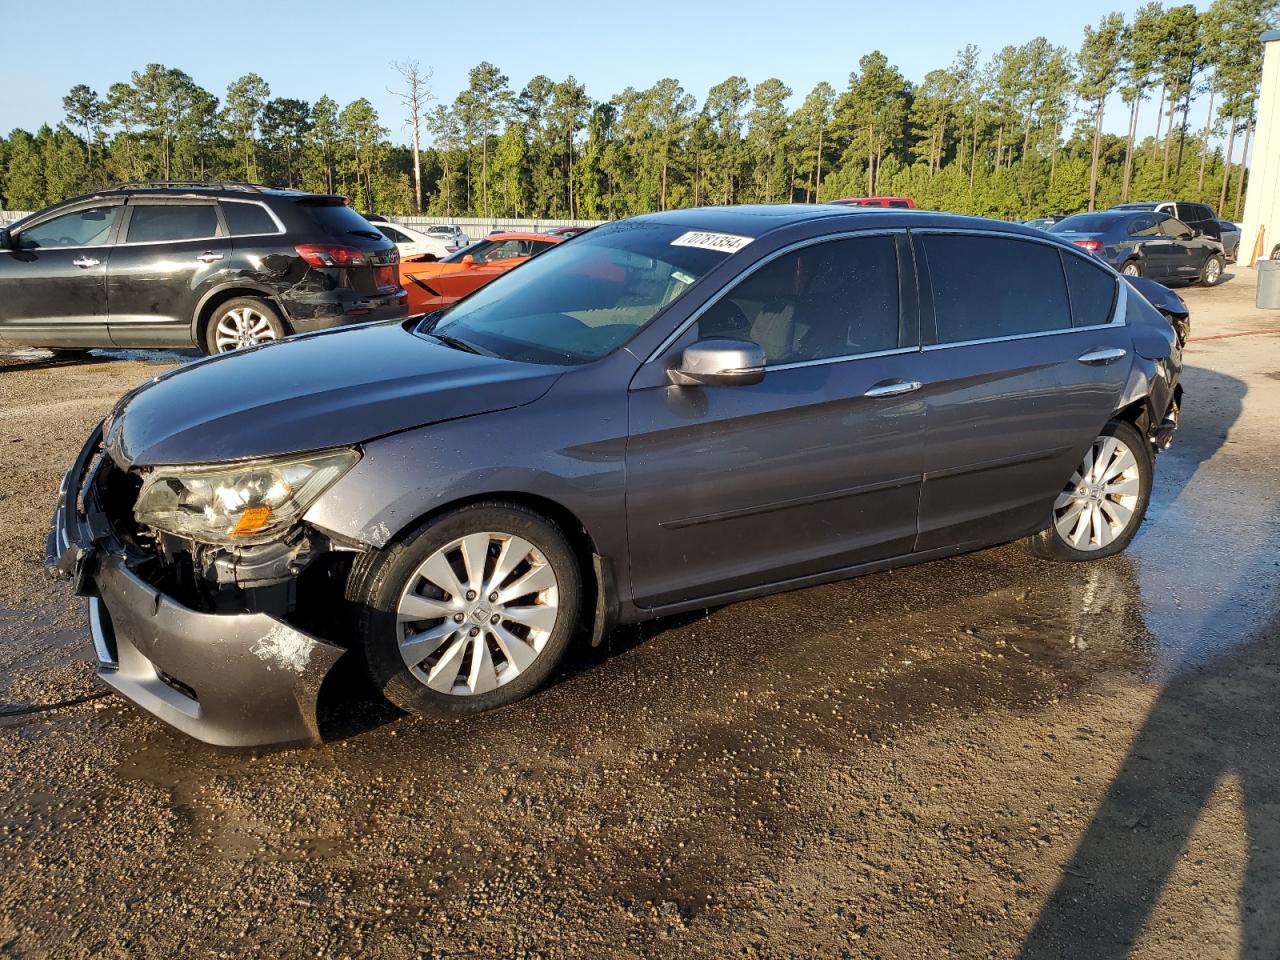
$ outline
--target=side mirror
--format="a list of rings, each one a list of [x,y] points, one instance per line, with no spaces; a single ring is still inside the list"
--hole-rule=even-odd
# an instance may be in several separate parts
[[[15,249],[11,234],[8,229],[0,229],[0,251],[7,251]]]
[[[763,348],[752,341],[726,339],[707,339],[696,342],[684,350],[679,365],[669,371],[670,380],[677,385],[706,385],[719,386],[750,385],[762,382],[766,360]]]
[[[474,265],[475,261],[473,255],[468,254],[463,257],[460,264],[464,267],[470,267]]]

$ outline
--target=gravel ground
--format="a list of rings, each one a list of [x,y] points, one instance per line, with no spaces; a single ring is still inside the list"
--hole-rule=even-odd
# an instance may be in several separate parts
[[[172,355],[99,353],[86,363],[61,363],[36,350],[0,354],[0,517],[0,956],[720,957],[1275,957],[1280,955],[1280,710],[1275,669],[1280,662],[1280,316],[1253,309],[1253,271],[1238,269],[1221,288],[1185,291],[1197,340],[1187,352],[1185,421],[1174,449],[1160,457],[1150,518],[1127,554],[1100,563],[1066,567],[1032,561],[1017,545],[619,631],[599,651],[576,650],[549,689],[513,707],[461,723],[402,718],[372,698],[353,671],[326,693],[326,745],[261,754],[216,751],[184,738],[96,685],[89,662],[82,604],[45,580],[38,564],[57,482],[89,430],[122,392],[173,363]]]

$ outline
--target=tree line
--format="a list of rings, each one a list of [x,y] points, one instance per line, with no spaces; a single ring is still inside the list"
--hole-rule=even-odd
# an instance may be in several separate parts
[[[8,209],[31,209],[111,183],[154,179],[241,180],[348,195],[365,212],[462,216],[608,219],[695,204],[813,202],[851,195],[907,195],[924,207],[999,217],[1026,217],[1171,196],[1208,202],[1235,220],[1240,216],[1261,71],[1261,33],[1276,22],[1278,0],[1215,0],[1208,9],[1148,2],[1129,20],[1115,12],[1086,27],[1076,51],[1038,37],[985,57],[974,44],[962,48],[950,64],[911,81],[878,50],[862,56],[842,89],[821,81],[792,109],[793,90],[777,77],[753,85],[735,75],[710,88],[700,104],[674,77],[596,101],[572,76],[558,81],[539,74],[518,91],[493,63],[479,63],[452,102],[433,98],[430,71],[413,61],[390,65],[410,144],[397,144],[368,98],[342,106],[326,95],[311,102],[272,96],[267,81],[252,72],[231,83],[220,99],[181,70],[151,63],[102,95],[80,83],[63,98],[65,116],[34,133],[18,128],[0,140],[0,198]],[[1125,136],[1104,132],[1108,104],[1117,93],[1127,112]],[[1136,133],[1153,105],[1156,131],[1139,141]]]

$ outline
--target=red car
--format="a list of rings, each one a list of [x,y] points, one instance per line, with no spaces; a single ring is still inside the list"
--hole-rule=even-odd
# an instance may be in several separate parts
[[[863,197],[859,198],[846,198],[830,201],[831,204],[865,207],[898,208],[916,209],[917,205],[913,199],[905,197]]]
[[[437,261],[401,261],[399,279],[407,294],[409,314],[425,313],[449,304],[479,288],[517,265],[563,241],[563,237],[531,233],[499,232]]]

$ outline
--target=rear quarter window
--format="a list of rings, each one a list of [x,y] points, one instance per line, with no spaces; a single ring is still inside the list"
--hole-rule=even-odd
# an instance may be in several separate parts
[[[257,203],[223,202],[222,209],[231,237],[279,233],[279,229],[271,216],[264,207]]]
[[[930,275],[939,343],[953,343],[1069,329],[1072,325],[1068,293],[1057,247],[1031,241],[1008,238],[970,235],[927,235],[923,238]]]
[[[1111,322],[1117,291],[1117,282],[1109,272],[1079,256],[1064,252],[1062,258],[1069,290],[1073,325],[1077,327],[1100,325]]]

